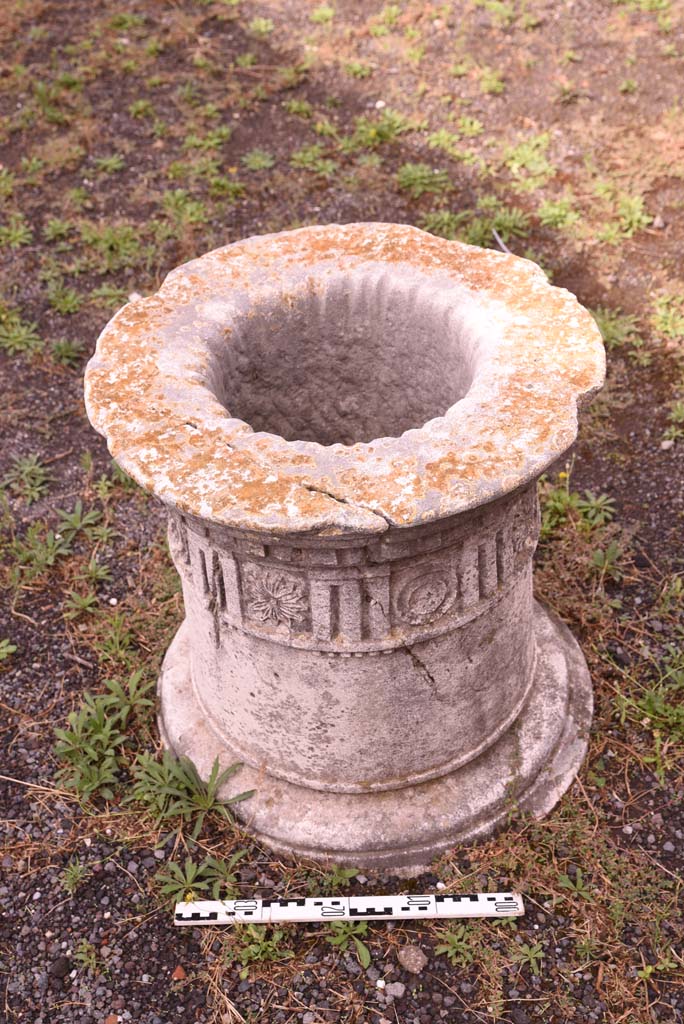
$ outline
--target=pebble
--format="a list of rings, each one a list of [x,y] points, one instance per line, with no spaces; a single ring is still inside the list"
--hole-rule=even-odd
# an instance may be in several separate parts
[[[674,852],[675,848],[674,844],[670,841],[666,841],[663,845],[662,849],[666,852]]]
[[[385,986],[385,994],[399,999],[403,997],[407,987],[401,982],[393,982]]]
[[[632,826],[628,824],[623,826],[622,830],[623,834],[628,835],[632,835],[634,830]]]
[[[69,973],[72,966],[69,958],[65,956],[60,956],[50,965],[49,974],[57,978],[65,978]]]
[[[514,1024],[530,1024],[530,1019],[527,1013],[523,1010],[519,1008],[513,1008],[511,1012],[511,1019]]]
[[[397,954],[397,959],[403,968],[412,973],[419,974],[428,963],[428,959],[426,955],[418,945],[408,945],[399,947]]]

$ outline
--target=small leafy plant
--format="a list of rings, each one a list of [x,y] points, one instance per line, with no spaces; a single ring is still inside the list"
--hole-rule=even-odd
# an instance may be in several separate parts
[[[37,455],[33,454],[26,456],[18,456],[14,460],[11,468],[2,481],[2,485],[24,500],[27,506],[40,499],[47,491],[52,478],[51,474],[40,461]]]
[[[243,967],[238,974],[242,980],[248,978],[250,965],[255,963],[270,962],[277,962],[289,959],[295,956],[294,951],[288,948],[283,948],[281,943],[285,935],[284,929],[274,928],[269,932],[268,926],[252,924],[242,926],[240,933],[242,944],[239,948],[229,950],[226,955],[228,962],[237,959]]]
[[[86,690],[80,709],[71,712],[67,719],[67,728],[55,729],[56,742],[55,752],[64,765],[57,775],[61,784],[77,793],[83,799],[88,800],[97,795],[112,801],[122,767],[123,751],[128,738],[124,731],[131,715],[141,716],[154,703],[149,695],[154,681],[143,682],[142,671],[132,673],[125,687],[116,679],[105,680],[106,693],[94,695]]]
[[[246,855],[247,850],[237,850],[228,860],[221,860],[212,856],[206,857],[199,863],[195,863],[191,857],[186,858],[184,865],[171,861],[155,875],[155,880],[159,884],[161,894],[169,897],[174,901],[181,900],[192,901],[196,893],[211,893],[212,899],[224,899],[236,897],[237,876],[233,870],[240,859]]]
[[[397,185],[402,191],[406,191],[412,198],[417,199],[426,194],[443,194],[451,188],[451,184],[448,174],[444,171],[435,169],[424,163],[404,163],[399,169],[396,176]]]
[[[465,968],[474,961],[474,952],[469,942],[467,928],[463,925],[458,925],[453,928],[441,930],[436,933],[437,938],[441,940],[434,950],[436,955],[446,955],[451,963]]]
[[[543,945],[539,942],[532,945],[525,943],[514,947],[511,956],[514,961],[529,966],[534,976],[539,976],[541,972],[540,964],[544,957]]]
[[[326,937],[326,941],[330,944],[346,951],[351,940],[354,946],[359,963],[366,970],[370,964],[371,960],[370,950],[360,937],[367,934],[368,928],[367,921],[334,921],[329,924],[331,934]]]
[[[30,355],[43,349],[43,342],[37,332],[37,324],[22,321],[18,311],[10,308],[0,301],[0,347],[12,355],[25,353]]]
[[[83,968],[95,974],[100,973],[101,969],[105,966],[103,961],[98,958],[96,947],[88,940],[84,938],[79,943],[73,953],[73,960]]]
[[[560,874],[558,882],[559,886],[577,895],[590,902],[593,902],[593,897],[585,882],[582,870],[578,866],[573,877],[568,874]]]
[[[0,662],[7,660],[9,657],[17,651],[17,646],[11,643],[8,638],[3,638],[0,642]]]
[[[216,758],[206,783],[200,776],[191,760],[187,757],[175,758],[169,751],[165,750],[160,761],[147,752],[141,753],[133,767],[134,784],[131,798],[146,806],[158,824],[173,819],[180,819],[182,824],[194,822],[190,838],[196,840],[208,814],[215,814],[225,820],[233,820],[229,805],[249,798],[254,794],[253,790],[244,792],[223,801],[219,800],[218,791],[225,782],[243,766],[240,762],[221,770]]]
[[[71,857],[68,863],[64,869],[61,876],[61,883],[66,892],[73,895],[80,886],[89,877],[90,872],[87,866],[77,857]]]

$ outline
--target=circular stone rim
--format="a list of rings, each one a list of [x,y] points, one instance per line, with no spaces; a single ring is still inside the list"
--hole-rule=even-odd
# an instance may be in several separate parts
[[[434,521],[489,502],[538,476],[575,441],[578,407],[603,386],[606,356],[596,322],[569,291],[550,285],[540,267],[517,256],[443,240],[409,225],[363,223],[309,227],[272,235],[255,236],[213,251],[170,272],[157,294],[127,304],[108,322],[85,374],[86,409],[93,426],[106,437],[111,455],[140,485],[180,512],[233,528],[273,534],[324,534],[372,533]],[[274,291],[324,285],[327,278],[366,267],[420,282],[452,296],[455,310],[466,300],[481,320],[480,344],[484,346],[470,390],[443,415],[400,435],[347,445],[287,440],[266,432],[257,432],[222,406],[209,384],[209,334],[227,330],[230,315],[238,319]]]

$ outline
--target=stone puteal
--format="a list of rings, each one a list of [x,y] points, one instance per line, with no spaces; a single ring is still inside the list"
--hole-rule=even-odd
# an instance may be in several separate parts
[[[603,385],[605,358],[598,327],[570,292],[551,286],[538,266],[518,257],[445,241],[411,227],[386,223],[315,227],[247,239],[207,254],[171,272],[157,294],[126,305],[104,329],[86,373],[87,413],[122,467],[168,506],[171,554],[182,581],[186,617],[164,660],[160,681],[162,737],[171,750],[190,757],[205,777],[217,756],[222,766],[244,762],[222,792],[257,791],[235,809],[252,833],[277,850],[358,867],[402,867],[413,871],[453,845],[490,833],[517,807],[541,815],[549,811],[574,779],[586,749],[592,711],[591,683],[582,653],[566,627],[532,597],[532,560],[540,527],[535,481],[577,437],[577,409]]]

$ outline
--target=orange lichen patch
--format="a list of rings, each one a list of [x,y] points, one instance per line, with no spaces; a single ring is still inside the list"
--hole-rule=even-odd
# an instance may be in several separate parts
[[[339,534],[383,531],[391,525],[405,527],[450,515],[490,500],[537,476],[574,441],[577,427],[577,406],[602,386],[605,370],[603,346],[594,321],[569,292],[550,286],[539,267],[524,259],[442,240],[405,225],[358,224],[312,228],[248,239],[206,255],[170,273],[157,295],[125,306],[104,329],[86,374],[86,404],[92,423],[107,438],[112,454],[140,484],[182,511],[210,521],[259,532]],[[235,329],[261,315],[262,304],[271,300],[292,308],[304,292],[324,294],[334,276],[363,273],[365,268],[428,284],[459,312],[464,302],[476,333],[476,371],[466,394],[442,416],[400,435],[349,445],[287,440],[266,432],[254,433],[249,425],[231,416],[215,390],[215,354],[234,344]]]

